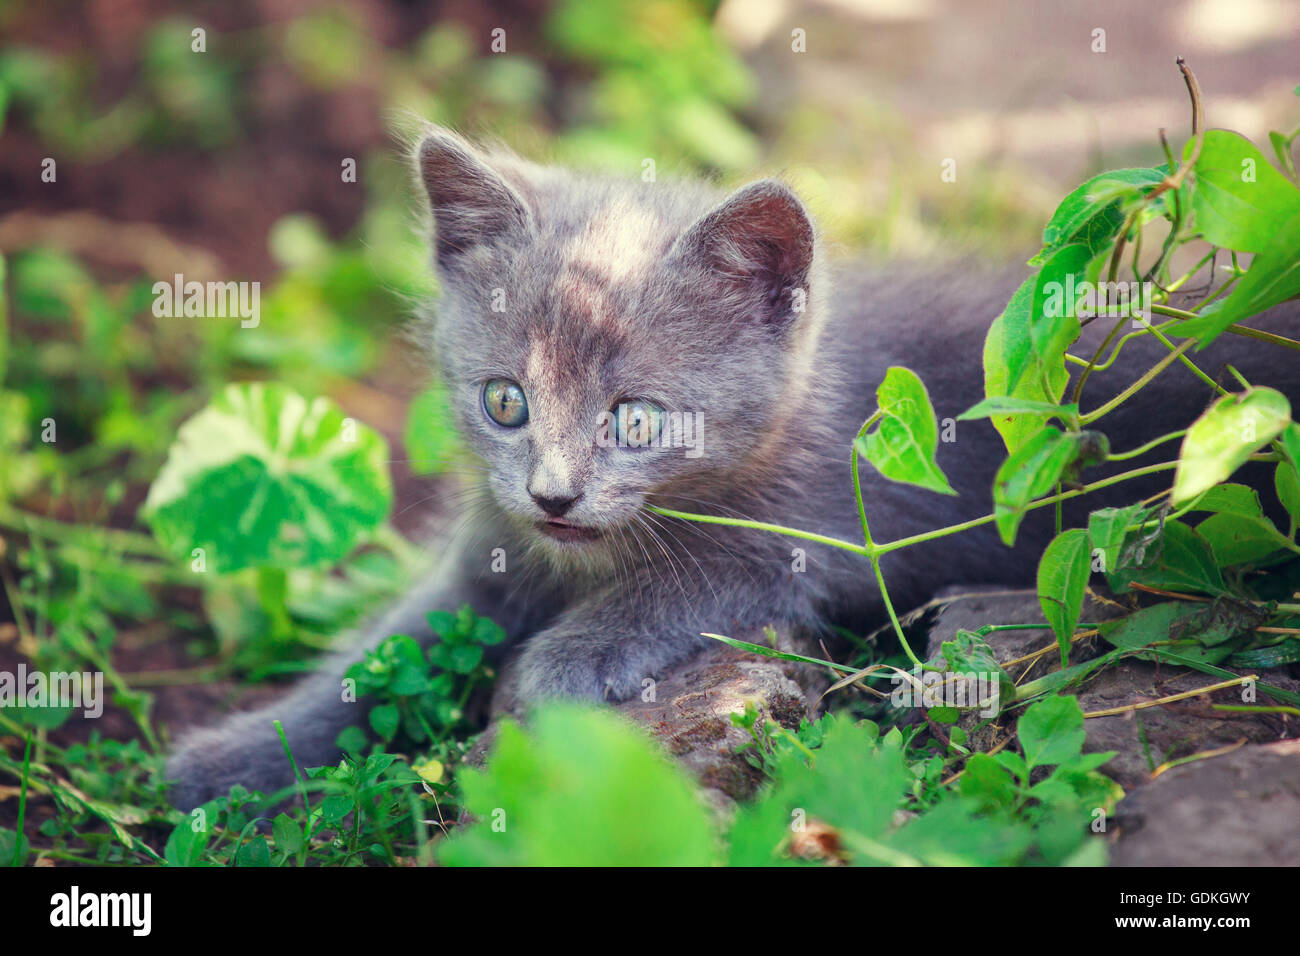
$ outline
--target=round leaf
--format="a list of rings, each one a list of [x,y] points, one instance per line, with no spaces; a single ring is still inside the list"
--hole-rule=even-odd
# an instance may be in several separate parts
[[[342,559],[388,516],[392,497],[385,441],[372,430],[346,417],[334,403],[321,397],[310,402],[284,385],[253,383],[227,386],[210,404],[181,427],[167,460],[151,488],[142,513],[166,549],[187,561],[201,547],[208,569],[227,573],[249,567],[298,567],[331,564]]]

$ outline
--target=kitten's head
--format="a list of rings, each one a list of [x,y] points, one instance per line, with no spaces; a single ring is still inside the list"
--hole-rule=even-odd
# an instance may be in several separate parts
[[[433,211],[434,258],[443,294],[433,324],[433,347],[466,441],[488,466],[488,486],[495,502],[555,558],[595,559],[643,520],[646,500],[702,511],[724,501],[728,483],[761,473],[810,380],[822,292],[814,264],[814,231],[802,204],[784,184],[762,180],[725,197],[710,186],[601,179],[529,164],[508,153],[484,153],[451,132],[434,128],[417,147],[417,168]]]

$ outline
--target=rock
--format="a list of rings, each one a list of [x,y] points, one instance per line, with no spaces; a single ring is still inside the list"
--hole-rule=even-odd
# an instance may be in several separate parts
[[[810,713],[809,698],[789,673],[798,668],[808,678],[811,668],[753,655],[718,644],[670,672],[656,685],[655,701],[632,700],[621,704],[618,710],[636,722],[644,725],[705,788],[737,801],[751,797],[763,780],[763,774],[748,762],[743,746],[754,741],[747,730],[732,723],[731,714],[744,714],[747,701],[753,701],[761,713],[792,730]]]
[[[703,787],[705,798],[721,813],[732,811],[735,802],[752,796],[764,779],[761,771],[750,763],[745,745],[754,742],[748,731],[731,723],[731,714],[743,714],[750,700],[764,714],[789,729],[797,728],[801,719],[810,716],[817,696],[830,682],[813,667],[743,652],[719,642],[663,674],[654,688],[654,700],[633,699],[615,706],[618,711],[635,723],[644,726]],[[495,737],[498,716],[515,713],[512,660],[505,662],[491,706],[493,720],[466,759],[472,765],[481,765]],[[763,634],[738,634],[739,639],[766,644]],[[788,649],[794,645],[783,636],[777,646]]]
[[[1129,790],[1149,781],[1154,770],[1164,763],[1204,751],[1219,749],[1239,742],[1272,743],[1287,735],[1287,721],[1282,715],[1222,712],[1212,709],[1211,704],[1241,704],[1241,691],[1233,687],[1182,701],[1111,716],[1089,718],[1086,722],[1087,752],[1116,751],[1116,756],[1100,770]],[[1100,672],[1076,692],[1086,714],[1177,694],[1218,682],[1217,678],[1198,672],[1130,659]],[[1264,679],[1283,684],[1291,679],[1270,674]]]
[[[1171,768],[1120,802],[1115,819],[1117,839],[1110,855],[1113,866],[1227,866],[1294,865],[1300,853],[1300,744],[1300,740],[1289,740],[1266,745],[1248,745],[1228,754]]]
[[[1240,692],[1229,688],[1207,696],[1115,715],[1087,719],[1085,752],[1116,751],[1116,756],[1100,769],[1127,790],[1146,782],[1155,768],[1164,762],[1241,742],[1268,743],[1288,735],[1287,719],[1281,715],[1229,713],[1211,710],[1210,703],[1240,703]],[[1100,670],[1072,689],[1085,713],[1101,711],[1193,690],[1219,681],[1199,672],[1131,659]],[[940,596],[945,602],[930,632],[928,651],[935,658],[943,641],[951,639],[959,629],[974,630],[989,624],[1029,624],[1043,621],[1035,591],[980,591],[976,589],[952,589]],[[1054,644],[1055,638],[1047,628],[989,633],[986,639],[1000,662],[1015,660]],[[1053,649],[1028,665],[1012,665],[1009,671],[1018,684],[1058,668],[1060,656]],[[1089,596],[1084,605],[1083,621],[1100,621],[1117,617],[1124,609]],[[1076,644],[1070,655],[1072,664],[1094,657],[1105,645],[1094,640]],[[1265,675],[1266,681],[1295,690],[1300,683],[1279,670]]]
[[[1043,613],[1035,591],[954,587],[943,591],[930,603],[939,607],[938,616],[931,627],[927,644],[927,660],[939,659],[942,643],[954,638],[958,630],[976,631],[987,625],[1043,624]],[[1040,628],[1009,631],[995,631],[986,636],[986,640],[1001,663],[1024,657],[1057,643],[1054,634],[1045,625]],[[1053,649],[1028,665],[1014,670],[1011,676],[1019,682],[1036,678],[1059,665],[1059,653]],[[1122,609],[1096,600],[1090,595],[1086,598],[1081,620],[1090,622],[1108,620],[1123,613]],[[1096,641],[1077,643],[1071,652],[1071,662],[1080,662],[1096,655]]]

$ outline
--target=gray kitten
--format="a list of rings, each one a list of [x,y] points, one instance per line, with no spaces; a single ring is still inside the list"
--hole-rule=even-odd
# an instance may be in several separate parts
[[[852,438],[875,406],[875,390],[890,365],[908,366],[927,384],[939,419],[954,418],[984,395],[980,355],[985,332],[1023,276],[966,264],[919,270],[830,267],[805,207],[786,185],[766,179],[727,195],[709,185],[600,178],[536,166],[504,152],[482,152],[451,132],[433,128],[419,145],[415,160],[433,212],[434,258],[443,294],[426,340],[451,395],[462,436],[485,465],[484,491],[460,533],[434,545],[441,568],[281,701],[187,736],[169,763],[178,807],[191,808],[239,783],[269,792],[291,782],[291,771],[270,722],[280,718],[300,767],[334,762],[340,729],[365,722],[360,706],[341,701],[341,674],[369,646],[396,632],[431,640],[425,613],[466,603],[503,625],[518,650],[498,692],[516,712],[545,697],[624,700],[703,646],[702,631],[750,635],[769,623],[797,635],[823,636],[836,624],[862,632],[883,623],[883,608],[867,562],[846,552],[768,533],[672,520],[645,510],[647,504],[786,525],[854,541],[862,538],[847,459]],[[938,458],[959,496],[944,496],[890,482],[863,467],[864,496],[876,541],[919,533],[988,513],[994,472],[1006,452],[988,422],[962,422]],[[1015,549],[1004,548],[992,527],[887,555],[882,565],[895,605],[907,609],[950,584],[1031,585],[1039,555],[1053,532],[1049,508],[1027,518]],[[1178,364],[1104,425],[1117,450],[1186,425],[1213,396]],[[1253,378],[1300,396],[1300,365],[1257,345],[1219,342],[1201,363],[1217,371],[1229,360]],[[1090,381],[1089,408],[1148,368],[1164,350],[1136,341],[1122,355],[1119,370]],[[1066,521],[1083,524],[1089,509],[1148,496],[1162,487],[1159,477],[1069,506]],[[1294,302],[1273,326],[1300,327]]]

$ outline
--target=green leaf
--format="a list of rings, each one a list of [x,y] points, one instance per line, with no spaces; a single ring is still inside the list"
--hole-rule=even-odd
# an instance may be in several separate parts
[[[484,646],[494,646],[503,642],[506,638],[505,632],[502,628],[489,618],[480,617],[475,622],[472,637],[474,642]]]
[[[169,836],[164,851],[164,858],[169,865],[186,867],[201,865],[201,858],[212,831],[208,826],[195,832],[193,825],[193,818],[187,815]],[[209,803],[203,808],[212,819],[217,812],[215,803]]]
[[[878,409],[883,415],[874,429],[858,440],[857,445],[860,453],[886,477],[892,480],[917,485],[939,493],[956,495],[935,460],[938,438],[938,430],[933,409],[924,386],[918,377],[908,369],[895,366],[888,369],[884,380],[877,390]]]
[[[1047,376],[1033,375],[1019,375],[1013,389],[1013,364],[1019,355],[1028,356],[1028,312],[1034,288],[1032,276],[1016,295],[1024,300],[1012,299],[1005,311],[989,327],[988,336],[984,338],[984,392],[990,399],[1005,398],[1055,407],[1060,401],[1071,375],[1064,367],[1048,369]],[[995,415],[991,418],[1009,453],[1018,449],[1041,428],[1040,416],[1019,414]],[[1023,334],[1024,338],[1017,341],[1016,334]]]
[[[1196,229],[1213,245],[1242,252],[1262,253],[1277,248],[1277,237],[1286,221],[1300,214],[1300,191],[1272,166],[1264,155],[1246,138],[1232,131],[1214,129],[1206,131],[1201,151],[1194,170],[1196,185],[1191,200]],[[1189,157],[1195,142],[1189,140],[1183,158]]]
[[[354,725],[346,728],[340,732],[336,740],[336,744],[340,750],[350,754],[359,754],[365,751],[369,742],[367,735],[360,727]]]
[[[1283,432],[1279,439],[1295,468],[1300,472],[1300,424],[1292,422]]]
[[[1290,422],[1290,406],[1285,396],[1270,388],[1256,387],[1239,394],[1225,396],[1215,402],[1189,429],[1182,443],[1172,493],[1172,501],[1176,506],[1184,504],[1228,478],[1253,454],[1276,438]]]
[[[271,862],[269,847],[264,837],[256,836],[240,847],[236,855],[236,864],[241,867],[269,867]]]
[[[1044,374],[1064,367],[1064,356],[1067,349],[1079,336],[1081,327],[1076,312],[1077,298],[1082,289],[1077,282],[1093,257],[1087,247],[1080,244],[1071,244],[1059,249],[1042,268],[1035,286],[1030,313],[1030,333],[1037,368]]]
[[[449,654],[449,669],[461,674],[469,674],[479,665],[483,657],[483,646],[466,644],[452,647]]]
[[[31,852],[30,842],[24,834],[11,830],[0,828],[0,865],[6,866],[23,866]]]
[[[1043,766],[1062,764],[1080,756],[1085,737],[1083,712],[1076,697],[1067,695],[1046,698],[1028,707],[1017,723],[1017,735],[1029,770]]]
[[[1094,511],[1090,514],[1088,532],[1092,549],[1100,549],[1103,553],[1103,563],[1102,570],[1108,573],[1119,566],[1119,558],[1129,527],[1144,520],[1150,509],[1140,504],[1119,508],[1105,508]]]
[[[142,513],[165,548],[188,563],[195,548],[204,549],[207,568],[225,573],[249,567],[291,568],[336,563],[385,520],[392,502],[385,443],[377,433],[345,417],[335,404],[321,397],[310,402],[283,385],[254,383],[227,386],[208,406],[183,425],[163,467],[152,485]]]
[[[1209,543],[1194,529],[1176,521],[1167,521],[1154,541],[1144,549],[1154,548],[1158,552],[1148,565],[1145,555],[1140,555],[1142,561],[1138,567],[1124,566],[1124,559],[1128,552],[1121,556],[1121,566],[1107,576],[1113,588],[1123,592],[1134,582],[1167,590],[1186,591],[1216,595],[1227,593],[1219,567]]]
[[[456,613],[440,609],[429,612],[426,617],[432,631],[445,642],[451,642],[456,639],[458,631],[458,617]]]
[[[1017,787],[1009,772],[987,753],[974,753],[966,762],[960,784],[961,796],[978,801],[984,809],[996,811],[1014,804],[1017,793]]]
[[[782,847],[790,840],[792,828],[816,820],[837,829],[850,847],[852,835],[876,842],[890,827],[910,776],[904,762],[902,748],[877,739],[875,729],[839,716],[829,726],[811,767],[796,750],[787,750],[777,755],[773,786],[758,801],[739,810],[730,832],[730,863],[734,866],[770,865],[780,860]]]
[[[995,478],[993,493],[997,526],[1004,543],[1012,545],[1029,503],[1045,495],[1053,489],[1077,454],[1077,440],[1073,434],[1064,433],[1052,426],[1046,426],[1009,456],[1000,467]]]
[[[323,799],[321,805],[322,818],[325,823],[330,825],[338,823],[350,813],[355,808],[355,798],[347,794],[329,794]]]
[[[977,633],[959,628],[954,638],[941,644],[941,654],[950,673],[961,674],[979,674],[993,677],[998,682],[1000,707],[1016,698],[1016,685],[997,660],[996,655],[986,640]]]
[[[1219,567],[1225,567],[1256,562],[1278,551],[1294,547],[1290,539],[1280,533],[1268,518],[1229,513],[1217,513],[1198,524],[1196,530],[1209,543]]]
[[[1227,296],[1207,305],[1197,318],[1171,328],[1172,333],[1181,337],[1194,337],[1198,339],[1197,351],[1203,349],[1232,324],[1263,312],[1277,304],[1300,295],[1300,213],[1292,217],[1280,227],[1265,250],[1255,255],[1245,275],[1240,278]]]
[[[978,814],[979,802],[963,798],[947,800],[910,819],[885,841],[889,849],[904,854],[909,861],[914,859],[931,866],[985,866],[1006,865],[1018,862],[1033,841],[1034,834],[1029,827]],[[867,856],[862,862],[880,862]]]
[[[1286,471],[1287,461],[1279,462],[1278,471],[1275,477],[1275,486],[1279,499],[1291,515],[1294,523],[1300,524],[1300,425],[1293,422],[1281,433],[1279,440],[1286,455],[1290,460],[1291,471]]]
[[[1024,758],[1014,751],[1010,750],[1004,750],[993,755],[996,762],[1010,772],[1023,784],[1028,784],[1029,769],[1025,762]]]
[[[1138,198],[1164,179],[1167,169],[1161,168],[1129,168],[1110,171],[1094,177],[1072,190],[1061,202],[1043,230],[1044,247],[1030,262],[1030,266],[1041,266],[1064,245],[1074,242],[1085,242],[1094,254],[1114,239],[1125,218],[1120,210],[1124,200]]]
[[[1089,533],[1082,529],[1069,529],[1056,536],[1043,553],[1037,572],[1038,597],[1045,616],[1060,644],[1062,667],[1068,666],[1068,655],[1073,634],[1078,624],[1090,570]]]
[[[1129,652],[1140,651],[1136,656],[1148,660],[1169,660],[1189,666],[1218,662],[1233,652],[1232,639],[1249,632],[1252,625],[1260,623],[1257,617],[1236,602],[1226,601],[1207,606],[1171,601],[1144,608],[1116,621],[1104,622],[1098,627],[1102,637],[1116,647]]]
[[[1275,473],[1275,490],[1278,498],[1290,515],[1293,525],[1300,524],[1300,474],[1295,466],[1287,461],[1279,461]]]
[[[1043,418],[1057,417],[1067,421],[1074,421],[1078,415],[1078,404],[1059,405],[1055,403],[1008,396],[994,396],[981,401],[971,408],[957,416],[957,420],[961,421],[1000,416],[1020,415]]]
[[[382,704],[371,708],[369,715],[369,722],[373,730],[386,741],[391,740],[396,733],[400,722],[400,712],[396,705],[390,704]]]
[[[1174,601],[1169,601],[1140,609],[1119,619],[1099,623],[1099,634],[1116,647],[1126,650],[1140,649],[1169,639],[1170,629],[1175,621],[1192,611],[1188,604]]]
[[[599,866],[707,866],[715,861],[717,840],[709,814],[688,777],[644,734],[611,711],[557,701],[536,710],[527,733],[510,721],[503,722],[484,770],[463,769],[457,775],[466,807],[476,820],[439,845],[438,857],[444,865]]]
[[[1247,486],[1234,483],[1225,483],[1211,488],[1196,500],[1190,511],[1203,511],[1243,515],[1253,517],[1262,517],[1263,513],[1258,494]]]
[[[1279,644],[1236,653],[1230,656],[1226,662],[1229,666],[1252,669],[1265,669],[1300,662],[1300,639],[1289,639]]]
[[[1291,151],[1294,136],[1288,136],[1278,131],[1269,131],[1269,138],[1283,171],[1293,180],[1297,178],[1297,173]]]
[[[1060,396],[1026,394],[1018,387],[1031,361],[1030,316],[1038,275],[1033,273],[1015,291],[1001,314],[994,320],[986,337],[983,356],[987,397],[1012,396],[1030,399],[1043,399],[1054,404]],[[1037,376],[1029,379],[1027,390],[1037,388]],[[993,424],[999,425],[996,417]]]

